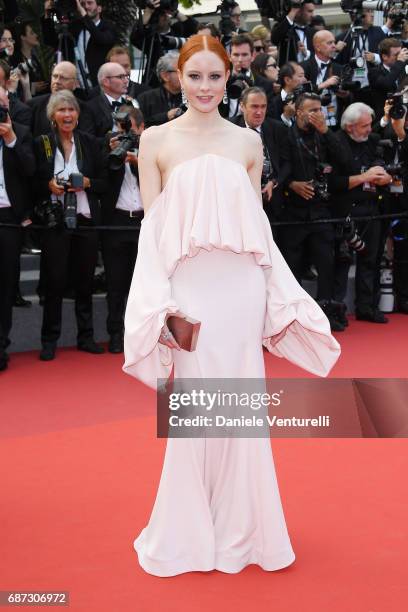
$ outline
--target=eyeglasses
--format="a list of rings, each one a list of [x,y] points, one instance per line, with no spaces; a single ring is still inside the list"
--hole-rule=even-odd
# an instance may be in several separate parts
[[[254,45],[254,50],[259,51],[264,51],[265,49],[265,47],[263,46],[258,46]]]
[[[129,75],[125,74],[121,74],[119,75],[115,75],[104,77],[110,79],[116,78],[122,80],[129,80]]]
[[[14,44],[15,42],[16,41],[12,38],[10,38],[2,37],[0,40],[1,43],[7,43]]]
[[[272,64],[268,64],[267,63],[266,68],[273,68],[271,67],[275,68],[277,67],[276,63]]]

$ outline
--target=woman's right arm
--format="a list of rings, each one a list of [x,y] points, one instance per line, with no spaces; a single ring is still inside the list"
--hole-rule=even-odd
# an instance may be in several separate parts
[[[142,133],[140,143],[138,157],[138,164],[140,188],[144,213],[146,214],[150,207],[161,192],[162,188],[162,182],[160,170],[157,163],[157,159],[160,143],[159,138],[162,130],[158,127],[150,127]]]

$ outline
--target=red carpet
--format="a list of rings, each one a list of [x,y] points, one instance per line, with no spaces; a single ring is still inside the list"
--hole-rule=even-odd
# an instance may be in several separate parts
[[[274,454],[287,522],[297,560],[285,570],[268,573],[252,565],[239,574],[228,575],[217,572],[186,574],[173,578],[155,578],[140,569],[131,543],[148,519],[157,488],[165,442],[155,438],[155,395],[121,372],[122,356],[92,356],[65,348],[53,363],[41,363],[34,353],[12,355],[8,372],[0,374],[1,402],[1,442],[0,453],[2,500],[0,514],[1,535],[0,590],[70,590],[70,609],[91,612],[199,611],[348,612],[404,612],[408,604],[407,477],[408,462],[406,440],[352,439],[290,439],[273,441]],[[354,322],[344,334],[336,334],[343,347],[343,355],[332,374],[339,377],[407,377],[408,316],[393,315],[388,326]],[[278,377],[304,377],[304,372],[282,360],[266,355],[267,375]],[[21,610],[43,610],[38,606],[23,606]]]

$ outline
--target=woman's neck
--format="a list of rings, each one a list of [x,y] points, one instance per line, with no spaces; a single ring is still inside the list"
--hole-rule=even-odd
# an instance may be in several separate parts
[[[22,42],[21,47],[21,52],[23,56],[27,59],[30,59],[31,57],[32,52],[33,48],[32,46],[27,44],[27,43]]]
[[[67,144],[72,142],[73,133],[72,131],[70,132],[59,132],[59,136],[60,138],[61,144]]]
[[[207,130],[207,132],[213,129],[218,129],[226,121],[221,116],[217,106],[213,111],[206,113],[198,110],[191,106],[190,106],[186,112],[179,118],[178,123],[179,126],[191,129],[197,129],[197,131]]]

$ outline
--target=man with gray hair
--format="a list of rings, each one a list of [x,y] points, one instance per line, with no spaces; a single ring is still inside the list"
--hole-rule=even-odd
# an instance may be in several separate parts
[[[143,93],[139,97],[139,105],[145,119],[146,126],[159,125],[170,121],[182,113],[182,107],[181,87],[177,72],[177,66],[179,54],[177,51],[169,51],[158,60],[156,68],[156,72],[161,84],[159,87]]]
[[[355,309],[356,319],[378,323],[385,323],[389,321],[378,308],[380,294],[379,289],[380,262],[382,254],[381,221],[377,220],[361,221],[353,221],[353,217],[374,216],[380,214],[381,195],[378,188],[391,182],[392,178],[377,162],[379,156],[377,150],[379,136],[371,133],[374,110],[364,103],[356,102],[347,107],[341,119],[341,129],[336,135],[343,154],[341,160],[337,159],[334,165],[334,172],[336,179],[343,188],[348,190],[347,195],[343,194],[334,204],[334,216],[350,217],[351,221],[340,228],[335,271],[334,300],[344,301],[347,291],[348,273],[355,252],[356,256],[355,301]]]

